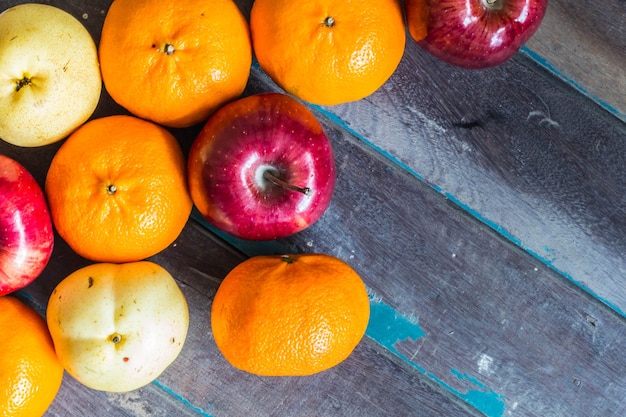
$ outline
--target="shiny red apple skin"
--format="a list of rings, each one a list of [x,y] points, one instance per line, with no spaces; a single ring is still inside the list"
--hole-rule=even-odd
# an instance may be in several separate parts
[[[330,204],[336,181],[335,163],[330,141],[320,123],[304,105],[287,95],[278,93],[263,93],[242,98],[224,106],[211,116],[195,140],[190,150],[188,162],[188,180],[192,198],[197,209],[216,228],[236,237],[248,240],[271,240],[290,236],[308,227],[319,219]],[[262,173],[268,169],[276,173],[280,179],[294,186],[310,189],[310,195],[278,186],[262,178]]]
[[[548,0],[426,0],[429,10],[427,37],[417,43],[424,49],[444,62],[467,69],[483,69],[501,64],[514,55],[520,48],[536,31],[544,17]]]
[[[38,277],[46,266],[51,256],[54,244],[53,228],[46,199],[40,186],[26,168],[16,161],[4,155],[0,155],[0,296],[14,292],[28,285]]]

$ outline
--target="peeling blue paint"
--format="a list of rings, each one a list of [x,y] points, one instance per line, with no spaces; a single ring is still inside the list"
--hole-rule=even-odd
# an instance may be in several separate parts
[[[399,342],[411,339],[415,341],[427,335],[419,325],[418,319],[410,319],[403,316],[387,304],[370,299],[370,321],[366,331],[366,335],[387,349],[451,393],[468,403],[489,417],[503,417],[505,409],[504,396],[495,392],[477,379],[467,374],[463,374],[455,369],[451,369],[451,373],[461,380],[471,383],[477,389],[470,389],[465,392],[455,389],[438,377],[399,352],[395,345]]]
[[[593,291],[583,283],[570,274],[555,266],[556,258],[549,259],[533,250],[524,244],[521,239],[514,235],[501,225],[490,219],[449,192],[444,190],[441,186],[428,182],[423,175],[419,173],[413,168],[400,160],[389,152],[378,146],[357,132],[338,116],[320,106],[314,105],[310,106],[344,129],[397,166],[424,183],[462,209],[470,215],[489,227],[545,265],[612,309],[623,317],[626,317],[626,311],[620,308],[617,304]]]
[[[555,255],[555,250],[549,247],[544,245],[544,250],[545,254],[544,256],[547,261],[551,264],[553,264],[557,261],[557,257]]]
[[[503,416],[505,410],[504,397],[490,389],[484,384],[475,378],[465,373],[461,373],[455,369],[451,369],[451,373],[461,380],[464,381],[468,381],[477,386],[478,389],[473,390],[469,390],[464,394],[452,389],[458,396],[484,413],[488,416]]]
[[[385,347],[392,346],[399,341],[410,339],[415,340],[426,335],[416,321],[412,321],[400,315],[391,307],[383,303],[375,301],[370,301],[370,320],[366,331],[366,335]]]
[[[206,417],[214,417],[202,409],[192,404],[190,401],[174,391],[169,387],[163,384],[157,380],[153,380],[153,384],[164,391],[183,404],[197,413],[201,416]]]
[[[374,300],[370,297],[370,318],[366,332],[367,336],[403,360],[454,395],[465,401],[489,417],[502,417],[504,410],[503,396],[489,389],[476,379],[464,374],[463,378],[476,385],[477,389],[461,392],[456,390],[439,378],[399,352],[395,346],[398,342],[410,339],[414,341],[427,335],[419,325],[418,318],[407,318],[390,306],[382,302]],[[284,253],[286,248],[278,242],[248,242],[235,238],[216,229],[206,222],[198,212],[194,210],[192,216],[210,230],[249,256]],[[174,396],[178,395],[166,387],[156,383]],[[205,413],[203,410],[196,408],[196,411]]]

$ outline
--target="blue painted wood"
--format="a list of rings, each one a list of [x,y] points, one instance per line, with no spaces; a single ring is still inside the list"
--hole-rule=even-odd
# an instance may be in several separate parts
[[[621,162],[626,156],[626,125],[565,84],[556,81],[522,54],[500,67],[478,73],[459,70],[442,64],[425,55],[415,46],[409,46],[395,80],[370,97],[353,104],[323,109],[329,116],[481,221],[623,315],[626,310],[626,288],[623,279],[626,268],[626,214],[625,210],[626,170]]]
[[[276,242],[256,244],[234,240],[192,219],[174,245],[152,259],[174,273],[189,302],[192,320],[189,336],[180,358],[153,384],[129,394],[109,394],[92,391],[66,376],[58,397],[47,416],[85,415],[140,416],[339,415],[343,416],[434,415],[457,416],[626,416],[626,321],[624,317],[625,191],[623,101],[623,65],[619,47],[624,45],[623,1],[609,0],[589,8],[561,0],[552,0],[550,22],[514,60],[493,70],[467,72],[438,63],[409,42],[402,64],[389,82],[366,100],[329,108],[314,107],[333,139],[339,171],[337,191],[330,209],[318,223],[301,234]],[[363,341],[347,361],[327,372],[308,378],[261,378],[236,371],[225,362],[211,340],[209,306],[221,279],[238,262],[255,253],[328,252],[348,261],[361,273],[370,291],[372,318]],[[87,263],[58,239],[54,256],[40,280],[18,294],[42,313],[51,290],[64,276]],[[58,145],[27,150],[0,143],[0,152],[13,156],[29,168],[43,185],[47,167]],[[96,40],[110,0],[86,4],[69,0],[50,0],[82,19]],[[247,94],[276,89],[258,67],[253,69]],[[126,112],[104,93],[94,117]],[[186,151],[197,132],[199,127],[173,130]],[[578,31],[577,45],[563,45],[562,35]],[[246,16],[252,0],[238,2]],[[589,75],[576,70],[593,63]],[[10,0],[5,7],[23,2]]]
[[[544,20],[535,35],[528,41],[522,50],[557,76],[595,101],[601,106],[622,120],[626,122],[626,32],[623,27],[623,23],[626,19],[626,2],[619,0],[612,0],[600,2],[574,2],[563,0],[550,0]]]
[[[352,136],[335,123],[336,117],[327,118],[319,113],[331,135],[338,163],[336,194],[330,208],[318,223],[298,235],[268,246],[230,239],[231,243],[251,254],[283,252],[318,252],[331,253],[348,261],[362,274],[378,308],[390,314],[378,316],[378,321],[367,330],[369,336],[452,395],[469,403],[487,416],[517,415],[621,416],[626,389],[626,362],[622,353],[626,342],[626,328],[623,318],[536,258],[507,240],[436,190],[375,150],[360,137]],[[256,74],[251,84],[251,93],[276,88],[261,74]],[[600,327],[607,325],[602,338],[598,337]],[[606,386],[613,387],[614,393],[604,394]]]

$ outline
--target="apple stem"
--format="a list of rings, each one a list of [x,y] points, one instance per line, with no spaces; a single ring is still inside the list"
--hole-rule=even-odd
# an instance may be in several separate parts
[[[333,27],[335,23],[334,18],[331,16],[329,16],[324,19],[323,24],[327,27]]]
[[[117,189],[115,185],[114,184],[110,184],[106,189],[108,194],[112,195],[116,193]]]
[[[290,184],[279,178],[270,171],[267,170],[263,172],[263,178],[268,181],[287,190],[296,191],[309,196],[312,194],[312,190],[308,187],[300,187]]]

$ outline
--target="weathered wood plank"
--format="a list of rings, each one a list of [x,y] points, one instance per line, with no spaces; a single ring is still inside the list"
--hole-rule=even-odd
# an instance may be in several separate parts
[[[203,415],[193,408],[183,406],[179,400],[166,392],[155,384],[151,384],[142,389],[125,393],[106,393],[86,389],[74,380],[66,377],[57,397],[44,416],[49,417],[87,416],[142,417],[197,417]]]
[[[623,314],[625,236],[624,125],[569,86],[559,82],[522,54],[499,68],[481,72],[465,72],[439,63],[409,43],[400,69],[380,91],[364,101],[319,110],[335,145],[339,174],[337,192],[327,214],[308,231],[276,243],[256,245],[233,241],[246,254],[282,251],[327,252],[347,260],[362,274],[371,292],[373,318],[365,339],[349,359],[330,371],[308,378],[260,378],[234,370],[221,357],[210,337],[210,302],[222,277],[245,256],[225,244],[191,220],[174,246],[152,258],[176,275],[190,304],[192,320],[189,338],[179,359],[153,384],[129,394],[108,394],[91,391],[66,376],[60,394],[47,415],[282,415],[403,415],[572,416],[623,416],[626,412],[626,362],[622,351],[626,345],[626,323]],[[50,291],[63,276],[86,263],[58,239],[54,257],[41,279],[20,293],[43,312]],[[58,145],[25,150],[1,142],[0,151],[24,163],[42,184],[49,163]],[[110,0],[87,3],[51,1],[83,20],[96,40]],[[579,14],[602,15],[611,22],[603,28],[625,34],[619,16],[577,8]],[[246,94],[275,88],[256,68]],[[94,117],[124,112],[105,95]],[[187,150],[198,127],[174,131]],[[601,39],[607,32],[598,24],[594,33]],[[619,11],[619,0],[609,0],[609,8]],[[239,2],[246,15],[251,0]],[[549,52],[557,55],[565,49],[554,47]],[[578,55],[592,60],[595,52]],[[594,42],[579,46],[588,51]],[[568,51],[560,65],[568,64]]]
[[[562,0],[552,0],[542,26],[526,49],[533,59],[520,54],[502,66],[484,71],[467,71],[451,67],[430,57],[412,42],[408,41],[403,62],[388,83],[372,96],[358,102],[326,108],[327,114],[394,159],[448,197],[536,257],[622,314],[626,315],[626,287],[622,284],[626,269],[626,208],[626,170],[621,162],[626,156],[626,126],[589,102],[595,100],[624,121],[626,100],[626,3],[615,0],[596,5],[571,4]],[[572,88],[571,80],[593,97],[586,97]],[[553,82],[554,71],[570,81],[562,83]],[[551,72],[543,72],[534,65],[535,60],[545,67],[548,62]],[[242,3],[242,10],[248,11],[252,1]]]
[[[549,0],[548,7],[544,20],[536,33],[527,43],[523,50],[570,83],[587,94],[622,120],[626,122],[626,2],[619,0],[613,0],[598,2],[575,2],[564,0]]]
[[[375,294],[405,317],[417,317],[425,336],[415,339],[392,341],[388,347],[454,392],[459,393],[488,415],[519,415],[618,416],[622,414],[626,395],[626,365],[623,349],[626,344],[626,324],[622,318],[525,253],[501,239],[418,181],[370,155],[368,149],[344,134],[335,137],[335,147],[340,165],[337,197],[326,216],[314,227],[285,242],[290,249],[332,253],[348,260],[360,271]],[[478,398],[468,396],[473,390]]]
[[[621,313],[626,312],[626,287],[623,282],[626,265],[626,199],[626,169],[623,164],[626,153],[626,125],[565,84],[557,81],[525,56],[518,56],[500,67],[479,72],[469,72],[443,65],[427,56],[416,46],[408,45],[406,55],[398,71],[386,85],[372,96],[356,103],[324,109],[328,114],[460,206]]]
[[[489,416],[516,415],[621,416],[626,395],[626,362],[622,353],[626,342],[626,324],[622,317],[524,251],[507,241],[401,167],[390,164],[388,159],[320,113],[331,134],[339,168],[336,194],[328,211],[316,225],[291,238],[281,240],[282,247],[258,245],[231,239],[233,243],[251,253],[282,251],[326,252],[344,258],[360,271],[371,291],[400,316],[418,318],[424,337],[411,337],[370,329],[368,334],[450,392],[467,401]],[[251,81],[251,92],[272,89],[273,85],[260,74]],[[394,322],[380,322],[380,326],[393,326]],[[376,120],[380,110],[368,114]]]

